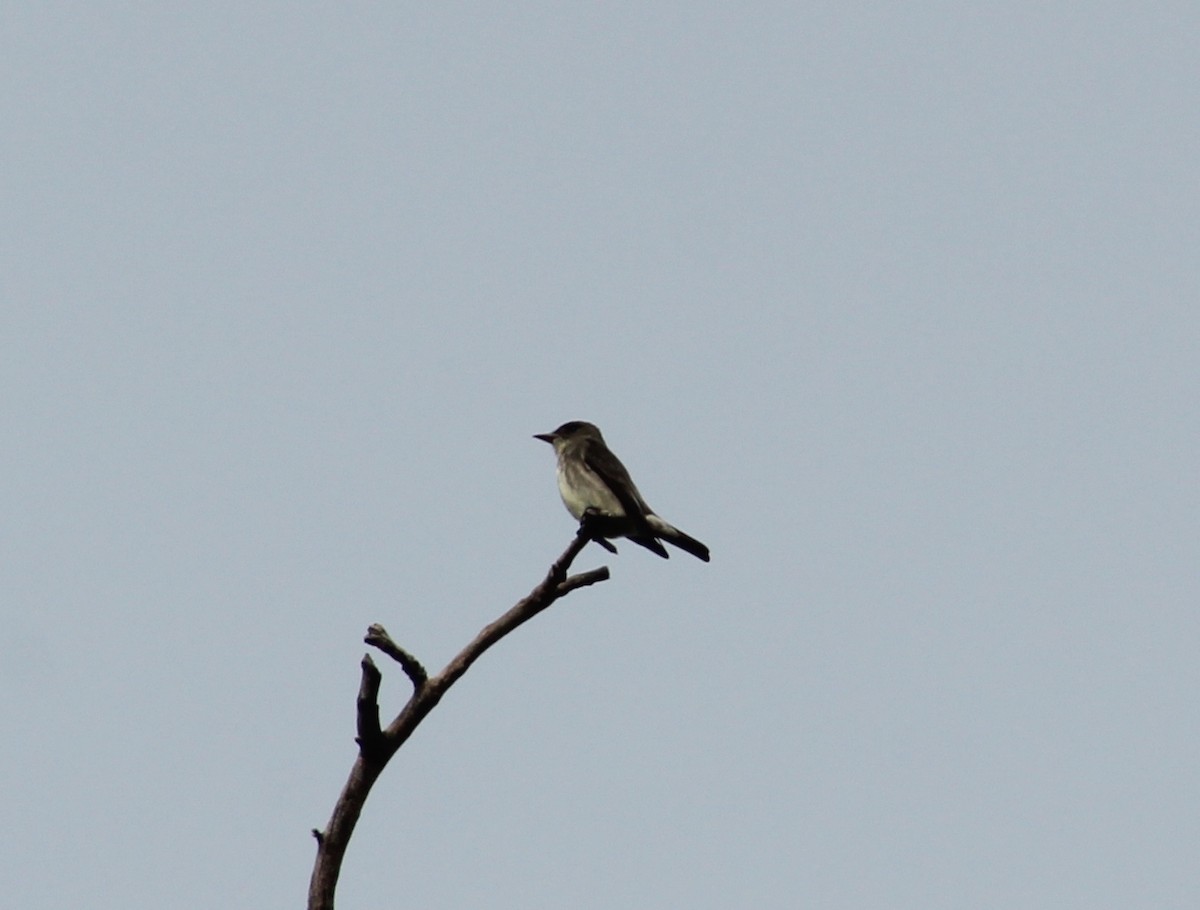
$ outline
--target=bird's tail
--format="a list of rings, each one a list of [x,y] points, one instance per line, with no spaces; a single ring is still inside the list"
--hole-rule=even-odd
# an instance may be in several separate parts
[[[656,515],[651,514],[646,516],[647,523],[657,537],[687,552],[705,562],[710,562],[710,553],[707,546],[664,521]]]

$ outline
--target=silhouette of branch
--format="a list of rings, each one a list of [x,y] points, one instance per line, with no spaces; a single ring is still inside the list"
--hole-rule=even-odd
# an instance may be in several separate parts
[[[364,640],[368,644],[377,648],[398,662],[413,684],[415,690],[419,690],[426,684],[428,677],[427,671],[417,659],[407,651],[397,644],[391,638],[384,627],[378,624],[372,624],[369,628]]]
[[[317,854],[309,887],[308,910],[333,910],[336,886],[345,852],[368,795],[386,765],[447,691],[492,645],[574,590],[606,580],[611,576],[606,566],[570,576],[566,575],[571,565],[588,542],[595,539],[587,521],[583,522],[570,545],[552,565],[545,578],[526,596],[495,621],[489,624],[437,674],[431,678],[418,660],[394,642],[381,625],[371,625],[364,641],[397,661],[413,685],[413,693],[401,711],[385,730],[381,725],[378,700],[382,676],[369,654],[362,659],[362,677],[357,698],[357,742],[360,750],[326,827],[312,832],[317,844]]]
[[[362,676],[357,701],[357,735],[356,740],[361,749],[377,747],[382,737],[378,698],[382,676],[368,653],[361,661]]]

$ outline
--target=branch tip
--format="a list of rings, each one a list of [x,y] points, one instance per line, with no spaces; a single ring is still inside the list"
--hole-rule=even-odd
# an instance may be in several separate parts
[[[382,679],[382,675],[369,654],[365,654],[361,662],[362,675],[357,700],[356,724],[357,728],[356,740],[360,749],[360,753],[365,753],[368,747],[378,742],[381,736],[381,724],[378,700]]]
[[[562,597],[574,590],[608,580],[611,576],[610,570],[606,565],[601,567],[571,576],[557,583],[556,588],[556,597]]]
[[[363,642],[378,649],[399,663],[402,669],[409,678],[416,690],[421,690],[428,681],[428,673],[418,659],[394,641],[384,627],[379,624],[372,624],[368,630]]]

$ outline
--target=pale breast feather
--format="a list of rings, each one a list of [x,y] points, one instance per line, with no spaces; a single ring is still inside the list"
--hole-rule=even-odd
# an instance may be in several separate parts
[[[557,480],[561,497],[570,514],[579,520],[587,508],[594,508],[605,514],[616,517],[625,515],[625,511],[617,498],[595,474],[585,468],[572,470],[569,482],[564,469],[560,463],[557,472]]]

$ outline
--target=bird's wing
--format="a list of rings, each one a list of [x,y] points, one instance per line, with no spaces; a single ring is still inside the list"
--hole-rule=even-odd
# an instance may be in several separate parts
[[[669,558],[667,551],[657,539],[646,518],[651,511],[641,496],[624,466],[606,447],[588,443],[584,450],[583,458],[587,467],[595,473],[619,501],[627,517],[634,527],[624,536],[664,558]]]
[[[645,514],[651,511],[641,497],[628,472],[620,461],[603,445],[595,445],[589,441],[583,452],[583,459],[588,468],[598,476],[619,501],[627,516],[640,524],[644,518]]]

